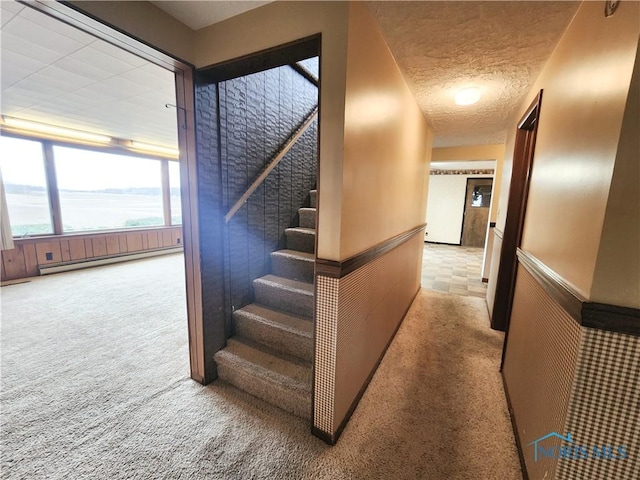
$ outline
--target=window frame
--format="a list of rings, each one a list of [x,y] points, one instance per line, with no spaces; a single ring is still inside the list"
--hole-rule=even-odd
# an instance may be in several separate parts
[[[125,150],[116,146],[101,146],[89,145],[78,142],[51,139],[6,131],[2,131],[2,136],[37,142],[41,144],[42,149],[51,222],[53,233],[22,235],[13,235],[13,241],[28,238],[41,238],[67,236],[89,235],[111,233],[121,233],[161,229],[169,227],[178,227],[183,224],[171,224],[171,201],[169,171],[169,162],[180,162],[179,159],[169,159],[165,157]],[[55,146],[78,149],[102,153],[121,155],[149,160],[158,161],[161,174],[161,182],[163,209],[163,225],[125,228],[105,229],[96,229],[74,232],[64,232],[62,221],[62,212],[55,166],[55,157],[54,150]]]

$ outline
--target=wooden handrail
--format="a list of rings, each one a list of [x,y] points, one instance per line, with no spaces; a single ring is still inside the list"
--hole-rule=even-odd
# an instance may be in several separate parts
[[[318,114],[318,107],[316,106],[304,123],[292,136],[286,144],[277,154],[262,172],[248,188],[235,204],[231,208],[224,217],[227,224],[240,208],[244,205],[251,195],[267,177],[270,173],[280,162],[300,137],[304,134]]]

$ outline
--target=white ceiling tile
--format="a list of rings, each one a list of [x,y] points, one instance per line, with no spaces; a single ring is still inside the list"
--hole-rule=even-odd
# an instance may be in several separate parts
[[[138,83],[122,77],[123,76],[115,76],[104,80],[100,83],[119,90],[128,97],[143,94],[148,88]]]
[[[102,81],[115,75],[112,72],[89,64],[75,57],[75,53],[73,54],[62,58],[55,63],[55,66],[65,70],[96,81]]]
[[[148,64],[147,61],[135,55],[120,48],[103,41],[94,43],[92,47],[104,54],[108,55],[124,62],[132,66],[139,67]]]
[[[1,38],[1,44],[2,52],[9,51],[24,55],[41,62],[48,64],[53,63],[63,57],[64,55],[54,51],[46,47],[46,43],[42,44],[34,43],[22,38],[18,35],[15,35],[8,32],[3,28]]]
[[[62,55],[67,55],[82,47],[82,43],[53,31],[42,27],[23,17],[19,14],[3,28],[3,32],[18,36],[26,41],[41,45],[46,45],[47,49],[52,50]]]
[[[11,21],[17,14],[17,13],[2,8],[1,10],[0,8],[0,23],[3,27]],[[4,4],[6,2],[0,2],[0,4]]]
[[[166,145],[177,145],[176,111],[164,107],[165,103],[175,103],[175,85],[173,73],[63,24],[58,24],[51,18],[41,18],[39,12],[14,5],[6,9],[4,0],[0,0],[3,15],[19,12],[1,31],[2,67],[1,75],[3,87],[1,101],[2,113],[22,118],[103,133],[116,137]]]
[[[0,3],[0,7],[3,16],[9,13],[13,14],[17,14],[21,11],[26,8],[23,4],[13,1],[2,0]]]
[[[51,31],[58,35],[62,35],[82,44],[89,44],[97,40],[95,37],[74,27],[42,13],[37,10],[30,8],[26,8],[20,13],[20,17],[32,22],[40,27]]]
[[[94,49],[94,44],[74,52],[73,57],[90,65],[110,72],[114,75],[118,75],[135,68],[130,64],[114,57],[103,54],[95,48]]]
[[[94,80],[71,72],[60,68],[55,65],[51,65],[41,70],[29,77],[32,82],[47,83],[49,87],[56,88],[60,95],[86,86],[96,82]]]

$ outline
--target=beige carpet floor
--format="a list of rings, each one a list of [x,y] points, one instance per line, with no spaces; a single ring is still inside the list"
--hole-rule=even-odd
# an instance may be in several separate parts
[[[220,382],[204,387],[189,380],[182,257],[170,256],[55,275],[1,288],[1,477],[7,479],[409,479],[521,479],[521,475],[498,369],[502,336],[489,329],[483,299],[421,291],[336,447],[330,447],[309,434],[309,424]]]

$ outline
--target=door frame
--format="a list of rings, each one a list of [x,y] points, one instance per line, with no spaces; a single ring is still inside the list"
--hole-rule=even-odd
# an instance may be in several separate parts
[[[460,240],[460,246],[464,246],[462,245],[464,230],[464,226],[466,218],[467,210],[467,197],[469,185],[469,181],[476,180],[491,180],[492,194],[492,200],[493,198],[493,188],[495,179],[492,175],[492,177],[467,177],[466,181],[464,197],[464,202],[463,215],[461,227]],[[489,208],[489,213],[487,225],[487,229],[485,231],[485,237],[488,230],[491,219],[491,205],[487,208]],[[486,246],[486,237],[485,240],[485,244],[483,250]]]
[[[176,86],[176,117],[178,130],[179,158],[180,162],[183,246],[184,251],[190,367],[191,378],[204,384],[206,380],[202,306],[202,290],[200,264],[198,201],[196,164],[194,97],[194,65],[163,52],[148,44],[125,33],[113,26],[82,11],[81,7],[66,3],[33,1],[24,3],[29,7],[77,28],[174,73]]]
[[[513,163],[506,216],[505,229],[504,228],[496,285],[494,305],[491,317],[491,328],[502,331],[508,332],[516,280],[517,266],[517,259],[516,252],[521,243],[526,211],[535,146],[543,91],[541,89],[528,108],[518,124],[515,142]]]

